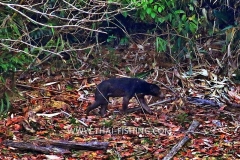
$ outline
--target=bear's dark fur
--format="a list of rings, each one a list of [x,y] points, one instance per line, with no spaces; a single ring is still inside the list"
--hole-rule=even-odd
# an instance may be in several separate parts
[[[87,112],[86,110],[87,115],[88,115],[90,111],[98,107],[99,106],[101,106],[100,113],[102,117],[106,112],[109,100],[109,97],[123,97],[123,102],[122,107],[124,113],[128,109],[128,105],[129,101],[132,97],[136,97],[136,94],[140,104],[144,109],[146,111],[151,114],[151,111],[146,102],[144,98],[145,95],[160,96],[161,92],[160,93],[160,88],[155,84],[148,83],[143,80],[136,78],[112,78],[102,82],[98,85],[96,90],[95,93],[95,102],[87,108]]]

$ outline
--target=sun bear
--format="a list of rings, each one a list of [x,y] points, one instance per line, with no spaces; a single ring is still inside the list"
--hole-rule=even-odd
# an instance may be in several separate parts
[[[89,112],[99,106],[101,106],[100,112],[99,112],[101,116],[104,116],[108,107],[109,99],[109,97],[123,97],[122,110],[125,114],[128,108],[129,100],[133,97],[137,98],[138,99],[140,104],[143,108],[144,110],[150,114],[152,113],[152,112],[148,106],[144,98],[145,95],[160,96],[161,92],[159,87],[155,84],[147,83],[146,81],[136,78],[112,78],[101,82],[97,87],[95,93],[95,102],[87,108],[86,112],[89,116]]]

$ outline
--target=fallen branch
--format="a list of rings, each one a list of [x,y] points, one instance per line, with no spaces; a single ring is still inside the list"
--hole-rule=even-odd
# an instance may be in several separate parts
[[[40,90],[43,88],[31,86],[22,84],[16,84],[17,87],[21,87],[26,89],[37,90],[35,89]],[[50,89],[44,88],[44,90],[56,93],[57,94],[61,94],[62,92],[57,91]],[[49,98],[48,96],[47,98]]]
[[[172,101],[176,100],[176,97],[172,97],[174,98],[171,98],[164,100],[154,103],[150,104],[149,107],[160,104],[172,102]]]
[[[190,103],[198,105],[209,105],[215,107],[219,107],[220,105],[216,102],[212,100],[208,99],[203,99],[195,97],[188,97],[187,99]]]
[[[171,98],[158,102],[148,105],[149,107],[160,104],[167,103],[174,101],[176,98],[174,97],[172,98]],[[142,111],[142,107],[140,106],[141,107],[128,108],[126,111],[126,113],[132,113],[138,111]]]
[[[75,118],[77,121],[86,127],[88,127],[88,125],[82,121],[76,118]],[[70,114],[64,111],[61,111],[61,112],[69,117],[72,117]]]
[[[109,143],[107,142],[102,142],[94,141],[82,143],[69,141],[62,141],[52,140],[48,140],[40,139],[42,140],[38,140],[38,142],[59,147],[66,149],[70,149],[83,150],[92,150],[90,151],[99,150],[106,150],[108,146]]]
[[[2,143],[6,146],[16,148],[20,150],[38,152],[47,154],[52,153],[64,154],[71,153],[69,150],[63,149],[60,148],[47,145],[48,146],[40,146],[37,144],[26,142],[17,142],[9,141],[5,141]]]
[[[35,141],[28,142],[24,142],[4,141],[3,143],[4,145],[10,147],[17,148],[20,150],[27,150],[31,151],[44,153],[46,154],[53,153],[66,154],[71,153],[70,151],[71,149],[80,150],[92,150],[90,151],[99,150],[106,150],[108,146],[109,143],[107,142],[99,142],[95,141],[83,143],[74,142],[70,141],[66,141],[46,140],[33,140]]]
[[[194,120],[190,126],[185,136],[179,143],[174,146],[171,150],[163,159],[164,160],[168,160],[172,159],[175,154],[179,151],[186,142],[190,139],[188,135],[186,135],[190,132],[192,132],[198,127],[199,123],[198,121]]]

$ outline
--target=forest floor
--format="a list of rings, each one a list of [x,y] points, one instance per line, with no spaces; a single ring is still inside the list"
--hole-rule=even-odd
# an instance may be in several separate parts
[[[167,62],[167,58],[148,46],[137,46],[133,45],[123,51],[103,48],[101,54],[94,54],[90,56],[84,53],[79,53],[80,61],[72,59],[66,63],[52,61],[45,64],[40,70],[26,72],[22,78],[17,80],[16,85],[19,95],[12,98],[12,108],[8,116],[0,120],[0,140],[4,145],[0,146],[0,159],[82,159],[162,159],[169,153],[171,149],[185,137],[190,138],[177,152],[174,159],[240,159],[240,111],[239,107],[240,97],[239,93],[240,87],[232,82],[229,78],[214,73],[218,65],[202,64],[194,63],[190,74],[188,61],[177,66]],[[94,92],[96,85],[110,77],[133,77],[144,78],[147,82],[157,84],[166,98],[162,100],[155,97],[147,96],[145,97],[153,112],[152,116],[141,111],[122,115],[119,111],[121,110],[122,98],[112,98],[106,115],[102,118],[98,113],[98,109],[91,112],[87,117],[85,113],[86,108],[94,101]],[[23,149],[18,149],[6,145],[6,140],[12,140],[16,142],[25,142],[37,147],[42,146],[39,141],[43,139],[47,141],[52,140],[79,143],[93,142],[108,142],[107,148],[92,151],[87,148],[81,150],[74,148],[43,153],[33,148]],[[187,132],[193,121],[198,121],[199,125],[193,132]],[[139,106],[137,100],[133,98],[130,102],[129,107]],[[48,150],[50,144],[44,145]],[[17,76],[23,73],[18,73]]]

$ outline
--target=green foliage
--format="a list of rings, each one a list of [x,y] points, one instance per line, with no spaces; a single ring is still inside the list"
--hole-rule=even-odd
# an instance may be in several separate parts
[[[147,1],[148,0],[141,1],[135,0],[127,1],[128,3],[132,2],[132,5],[136,8],[136,12],[132,13],[131,11],[131,16],[134,16],[136,20],[139,18],[143,21],[147,23],[154,23],[159,24],[161,29],[163,33],[167,33],[166,23],[170,26],[170,31],[169,33],[171,38],[169,42],[166,40],[166,36],[162,37],[156,37],[156,48],[157,52],[166,52],[168,43],[172,43],[171,48],[170,48],[174,53],[180,51],[181,49],[187,42],[191,37],[194,37],[199,28],[200,22],[200,18],[197,12],[195,2],[194,0],[190,0],[186,2],[184,1],[179,1],[175,0],[165,1],[159,0],[155,1],[151,0]]]
[[[48,36],[52,36],[54,34],[54,30],[50,28],[42,27],[43,28],[38,28],[34,29],[31,33],[30,31],[30,35],[29,33],[30,36],[33,40],[34,41],[43,37]]]
[[[103,125],[103,126],[107,128],[111,128],[113,125],[113,120],[104,120]]]
[[[112,43],[118,38],[114,35],[110,35],[111,36],[108,36],[107,41],[108,43]]]
[[[20,54],[15,54],[17,55],[7,53],[7,51],[3,49],[2,51],[4,52],[0,55],[0,72],[2,72],[15,71],[17,67],[18,68],[21,68],[25,63],[29,62],[29,58],[24,54],[18,53]]]
[[[140,19],[144,21],[149,20],[149,18],[154,20],[154,21],[158,23],[158,22],[163,23],[165,20],[166,22],[167,10],[166,6],[173,7],[175,2],[173,0],[167,1],[156,1],[152,0],[146,1],[148,0],[140,1],[134,0],[132,1],[135,6],[136,7],[138,8],[137,13],[139,15]],[[166,15],[160,17],[159,14]]]
[[[8,110],[9,112],[10,106],[10,100],[8,95],[6,94],[8,93],[4,93],[4,95],[1,100],[0,103],[0,115],[3,116],[7,115]]]
[[[111,160],[119,160],[122,158],[119,157],[119,153],[114,149],[109,149],[105,152],[108,154],[108,159]]]
[[[71,85],[66,85],[66,90],[69,91],[73,91],[74,89],[75,88]]]
[[[148,144],[152,145],[153,143],[154,142],[150,139],[148,138],[144,138],[140,141],[142,142],[140,143],[144,145],[145,143],[145,145]]]
[[[188,114],[186,113],[181,113],[176,116],[178,117],[176,117],[178,122],[182,124],[188,122],[189,122]]]
[[[167,41],[159,37],[156,37],[156,48],[157,52],[165,52],[167,47]]]
[[[133,24],[127,29],[128,20],[149,24],[156,24],[156,28],[147,32],[154,35],[158,35],[155,40],[156,52],[170,52],[175,59],[174,54],[186,54],[181,57],[184,57],[187,53],[194,54],[194,46],[188,47],[185,45],[193,41],[201,28],[206,29],[203,25],[208,25],[208,12],[202,8],[206,7],[195,0],[182,1],[172,0],[141,0],[112,0],[106,1],[107,7],[99,7],[91,5],[97,3],[98,1],[93,2],[80,0],[78,1],[71,1],[71,6],[66,5],[66,2],[51,0],[42,5],[40,4],[35,5],[35,1],[31,1],[29,5],[34,7],[33,13],[23,7],[19,10],[20,14],[7,6],[3,6],[0,15],[1,22],[0,29],[1,48],[0,49],[0,72],[11,70],[15,70],[18,68],[25,69],[36,56],[41,53],[47,56],[51,53],[45,51],[58,52],[67,49],[75,49],[79,48],[79,44],[86,44],[95,38],[97,43],[105,41],[109,44],[115,45],[116,40],[121,45],[128,45],[131,33],[131,29],[134,30]],[[219,25],[227,23],[228,25],[231,16],[226,8],[221,10],[217,8],[213,10],[213,15]],[[99,30],[109,33],[107,40],[100,32],[96,33],[94,30]],[[221,6],[227,4],[225,0],[213,2]],[[213,28],[206,28],[210,35],[215,33]],[[51,26],[62,26],[71,25],[71,27],[51,28]],[[116,19],[120,13],[127,19],[122,18],[121,20]],[[114,56],[110,55],[109,60],[116,62]],[[81,9],[83,14],[79,14],[74,8]],[[114,29],[117,27],[121,28],[117,34]],[[229,43],[231,35],[227,34],[227,41]],[[106,25],[101,27],[104,18]],[[32,19],[40,23],[36,23],[30,20]],[[210,3],[203,0],[201,3]],[[88,28],[87,33],[84,28]],[[96,63],[102,60],[98,59]],[[80,26],[76,28],[72,26]],[[72,43],[76,44],[73,47]],[[129,34],[124,36],[123,34]],[[192,54],[190,57],[194,57]],[[179,52],[184,50],[184,52]]]
[[[79,121],[75,118],[73,117],[69,117],[70,121],[71,124],[75,126],[79,126],[80,125]]]
[[[149,70],[145,72],[137,73],[134,77],[142,79],[144,79],[150,75],[150,74],[154,72],[154,70],[152,69],[150,70]]]
[[[125,45],[129,44],[129,40],[126,36],[120,39],[120,45]]]
[[[9,21],[8,23],[5,23],[5,26],[0,28],[0,39],[2,39],[3,44],[1,48],[0,49],[1,54],[0,55],[0,72],[15,71],[17,67],[18,68],[20,69],[21,67],[30,62],[29,56],[22,52],[9,52],[9,47],[14,46],[12,45],[17,46],[21,48],[23,47],[25,51],[29,51],[28,50],[26,47],[18,44],[21,42],[17,41],[21,35],[22,34],[19,28],[19,24],[18,24],[13,21]]]

